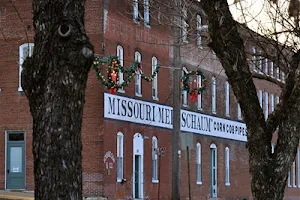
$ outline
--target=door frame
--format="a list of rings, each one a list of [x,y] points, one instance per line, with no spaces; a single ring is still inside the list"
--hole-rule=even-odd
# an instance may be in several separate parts
[[[217,198],[218,194],[218,179],[217,181],[218,173],[218,167],[217,163],[218,158],[217,153],[217,148],[215,144],[214,143],[210,145],[210,198]],[[213,181],[214,183],[213,176],[213,158],[215,162],[215,171],[214,175],[215,181],[215,193],[213,193]],[[214,158],[212,153],[214,150]],[[212,195],[215,194],[215,196]]]
[[[26,133],[25,131],[15,130],[6,130],[5,133],[5,169],[4,167],[5,171],[4,170],[5,178],[5,185],[4,189],[7,190],[7,150],[8,134],[11,133],[23,133],[24,135],[24,189],[18,189],[21,190],[25,190],[26,186]]]
[[[133,180],[132,189],[134,199],[143,199],[144,197],[144,192],[143,188],[144,182],[144,137],[139,133],[135,133],[133,137],[133,171],[132,182]],[[135,197],[135,157],[136,155],[140,156],[140,180],[141,182],[139,184],[140,192],[140,196],[139,198]]]

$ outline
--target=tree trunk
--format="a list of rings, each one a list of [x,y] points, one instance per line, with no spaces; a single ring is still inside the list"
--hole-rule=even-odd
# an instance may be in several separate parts
[[[81,135],[82,117],[85,98],[85,91],[88,74],[93,60],[93,48],[86,35],[84,27],[84,0],[33,0],[33,8],[35,35],[33,56],[26,59],[23,65],[22,78],[22,86],[30,104],[30,109],[33,119],[33,146],[35,189],[35,200],[48,200],[59,199],[63,200],[72,199],[82,200],[82,152]]]
[[[201,1],[209,22],[209,32],[211,39],[210,47],[215,51],[217,56],[221,62],[236,97],[241,106],[244,120],[247,126],[247,136],[248,140],[247,144],[249,152],[249,163],[251,178],[251,187],[254,200],[283,200],[288,173],[296,155],[299,142],[299,135],[300,125],[299,120],[300,114],[300,75],[294,72],[299,69],[300,52],[295,53],[289,74],[286,80],[286,87],[283,89],[281,102],[276,108],[275,112],[265,121],[262,109],[260,107],[255,86],[252,79],[252,75],[250,70],[245,51],[244,42],[238,31],[239,24],[234,21],[230,12],[227,0],[207,0]],[[271,145],[272,135],[278,129],[278,138],[274,154],[271,153]]]

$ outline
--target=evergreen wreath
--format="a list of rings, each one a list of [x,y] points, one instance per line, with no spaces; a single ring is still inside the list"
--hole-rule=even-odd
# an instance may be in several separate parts
[[[206,88],[206,78],[201,70],[196,70],[198,71],[190,71],[183,76],[182,78],[183,90],[186,91],[187,91],[187,93],[191,95],[191,99],[189,100],[196,101],[197,101],[197,95],[201,94]],[[191,88],[189,84],[189,82],[190,76],[194,76],[192,75],[201,76],[201,87],[197,87],[192,89]]]
[[[100,58],[96,56],[94,57],[94,61],[92,66],[96,73],[96,75],[101,84],[105,86],[106,87],[111,91],[109,92],[113,94],[120,88],[122,88],[126,86],[133,80],[135,75],[139,72],[141,74],[141,78],[149,82],[153,81],[155,76],[156,76],[159,71],[159,65],[157,65],[152,75],[147,75],[143,74],[142,70],[142,66],[140,62],[134,61],[132,65],[130,67],[126,68],[120,65],[120,62],[117,56],[113,55],[109,55],[108,57],[103,57],[101,60]],[[101,72],[100,67],[104,65],[106,64],[108,65],[107,74],[107,78],[106,80],[104,76]],[[119,82],[119,74],[120,72],[126,75],[123,79],[124,79],[122,83]]]

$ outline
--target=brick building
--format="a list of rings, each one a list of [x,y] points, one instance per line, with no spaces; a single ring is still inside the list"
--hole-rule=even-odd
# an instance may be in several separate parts
[[[86,5],[86,28],[97,55],[102,56],[117,54],[121,63],[126,67],[136,60],[142,62],[144,74],[151,74],[157,63],[162,64],[159,73],[153,82],[147,82],[138,77],[127,87],[113,95],[108,93],[97,79],[92,69],[90,73],[87,86],[82,129],[83,155],[83,182],[84,196],[104,196],[110,199],[158,199],[171,199],[171,185],[172,93],[172,44],[170,27],[160,22],[158,12],[149,10],[148,1],[131,4],[127,1],[117,1],[87,0]],[[194,21],[196,28],[192,34],[187,34],[187,22],[183,21],[183,38],[182,55],[183,65],[189,70],[201,69],[207,79],[205,92],[197,97],[198,102],[191,102],[187,93],[182,91],[180,173],[180,190],[182,199],[189,199],[189,186],[192,199],[207,199],[214,197],[221,199],[251,199],[250,180],[248,164],[248,153],[246,147],[246,127],[242,120],[242,114],[228,83],[222,67],[214,54],[205,44],[207,24],[203,13],[199,12]],[[32,123],[27,100],[20,85],[20,74],[24,56],[32,54],[33,44],[33,34],[30,0],[19,0],[13,1],[5,0],[0,3],[0,25],[1,29],[0,44],[0,131],[2,135],[0,142],[0,157],[3,161],[0,167],[0,188],[33,190],[33,166],[31,149],[32,135]],[[266,115],[274,110],[275,104],[279,102],[280,90],[274,83],[257,79],[258,96]],[[263,72],[283,83],[285,74],[268,61],[254,56],[248,59],[254,62],[253,73]],[[291,169],[286,195],[291,199],[300,196],[300,176],[299,163],[300,159],[299,154]],[[255,53],[259,50],[249,45],[249,52]],[[162,157],[157,154],[158,147],[165,152]],[[201,77],[196,77],[195,84],[202,84]]]

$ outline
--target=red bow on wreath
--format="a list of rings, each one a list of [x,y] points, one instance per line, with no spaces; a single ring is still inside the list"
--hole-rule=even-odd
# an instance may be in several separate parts
[[[189,100],[193,102],[197,102],[198,98],[197,99],[198,95],[195,93],[197,92],[192,92],[190,95],[190,96]]]

